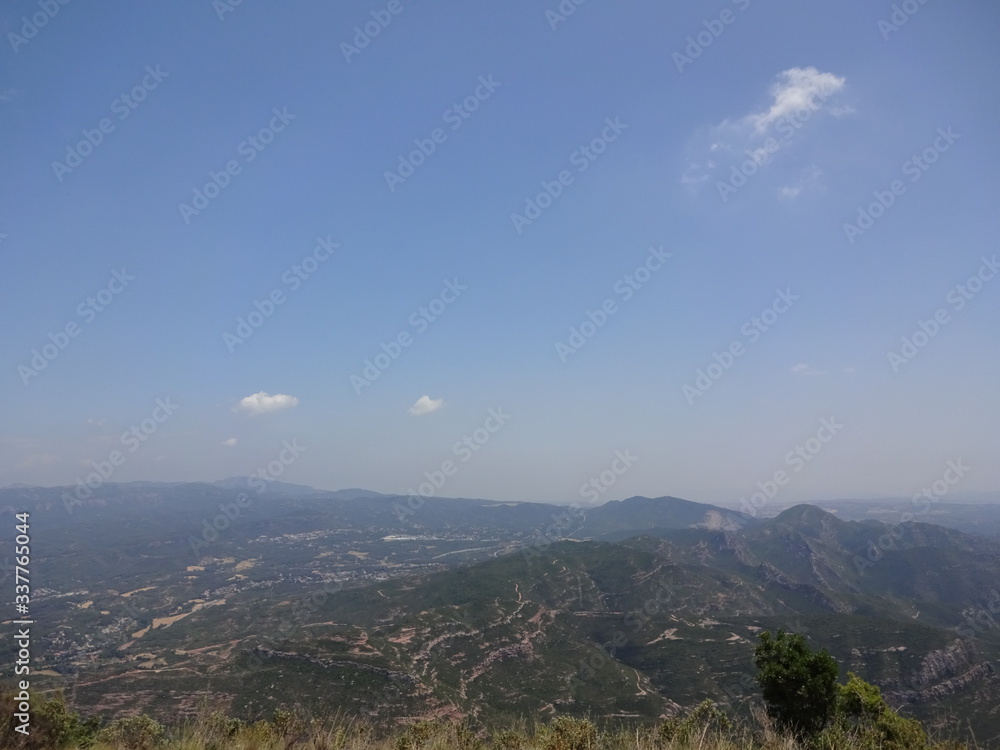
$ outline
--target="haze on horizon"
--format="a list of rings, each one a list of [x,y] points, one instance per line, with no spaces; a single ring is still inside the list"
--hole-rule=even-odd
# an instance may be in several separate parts
[[[68,485],[113,462],[108,481],[207,481],[264,471],[284,453],[280,481],[403,494],[441,472],[440,496],[564,503],[586,501],[582,488],[605,471],[615,477],[599,500],[666,495],[730,506],[785,471],[775,503],[851,497],[908,497],[949,476],[947,497],[1000,490],[999,266],[995,176],[999,8],[970,1],[924,3],[894,27],[892,4],[849,0],[831,7],[779,6],[742,0],[679,8],[589,0],[563,19],[550,14],[559,3],[481,10],[451,1],[434,5],[404,2],[351,7],[307,2],[293,9],[252,3],[106,9],[72,2],[27,37],[20,7],[2,13],[0,231],[1,484]]]

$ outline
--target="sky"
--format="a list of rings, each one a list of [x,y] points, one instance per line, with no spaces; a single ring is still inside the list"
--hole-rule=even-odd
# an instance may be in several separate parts
[[[481,6],[451,0],[281,4],[256,0],[110,6],[66,0],[16,0],[0,16],[0,485],[212,480],[246,474],[327,488],[583,504],[639,494],[735,505],[756,491],[775,501],[913,495],[937,483],[936,497],[1000,490],[1000,333],[996,186],[1000,7],[979,0],[810,3],[739,0],[681,3],[570,0]]]

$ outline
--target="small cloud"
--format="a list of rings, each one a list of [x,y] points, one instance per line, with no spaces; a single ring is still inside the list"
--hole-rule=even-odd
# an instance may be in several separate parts
[[[708,171],[715,166],[710,161],[706,167],[698,164],[691,164],[681,177],[681,184],[687,189],[693,192],[697,192],[701,185],[709,179]]]
[[[824,73],[813,67],[788,69],[779,74],[777,82],[771,86],[770,92],[774,100],[768,111],[747,115],[744,119],[753,126],[757,133],[762,134],[769,130],[771,126],[783,118],[804,109],[816,110],[820,108],[815,102],[818,97],[822,101],[843,88],[846,79],[830,73]],[[838,114],[847,114],[849,108],[838,108]]]
[[[851,107],[835,103],[829,99],[844,89],[847,79],[812,67],[788,69],[779,73],[769,90],[773,101],[766,108],[733,118],[727,118],[716,124],[698,130],[692,137],[688,150],[688,165],[681,177],[681,184],[691,192],[697,192],[703,183],[716,174],[716,161],[725,170],[737,168],[732,160],[746,161],[747,157],[759,168],[773,162],[782,145],[798,135],[805,121],[822,111],[840,117],[855,113]],[[779,193],[783,199],[792,199],[802,193],[806,185],[791,185]]]
[[[438,410],[444,403],[444,398],[432,399],[428,396],[424,395],[417,400],[407,411],[413,416],[422,416]]]
[[[238,442],[237,438],[230,438],[221,442],[223,446],[231,447],[236,446]]]
[[[87,424],[92,426],[99,427],[104,427],[107,423],[107,419],[103,418],[99,419],[87,418]]]
[[[815,369],[806,363],[798,363],[791,368],[792,374],[805,375],[819,375],[824,374],[823,372]]]
[[[234,410],[246,412],[249,416],[254,416],[279,411],[284,409],[293,408],[298,405],[299,399],[293,396],[282,394],[271,395],[262,391],[246,397],[242,399]]]
[[[849,376],[853,376],[856,372],[855,368],[851,367],[847,367],[842,369],[843,373]]]
[[[0,102],[5,102],[14,100],[16,97],[18,92],[16,88],[12,87],[8,87],[6,88],[0,88]]]
[[[808,191],[823,192],[825,189],[821,182],[822,172],[816,165],[810,165],[801,178],[796,183],[780,188],[778,192],[779,198],[783,200],[793,200],[804,192]]]

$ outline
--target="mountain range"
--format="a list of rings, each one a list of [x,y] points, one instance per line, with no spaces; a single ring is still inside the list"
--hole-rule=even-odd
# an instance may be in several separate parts
[[[103,485],[78,504],[66,503],[68,488],[8,488],[0,491],[0,508],[31,512],[34,557],[32,616],[38,624],[36,668],[49,687],[64,687],[83,712],[149,711],[166,715],[193,711],[207,701],[230,713],[254,717],[280,706],[336,706],[365,718],[461,716],[483,723],[560,713],[649,722],[709,697],[738,714],[758,698],[751,658],[757,632],[777,628],[804,633],[815,648],[827,648],[843,667],[880,686],[891,704],[935,727],[974,731],[980,740],[1000,736],[1000,591],[1000,539],[910,519],[905,522],[847,521],[814,505],[799,505],[768,519],[671,497],[635,497],[585,509],[485,500],[400,497],[359,490],[328,492],[282,484],[249,494],[242,478],[211,484]]]

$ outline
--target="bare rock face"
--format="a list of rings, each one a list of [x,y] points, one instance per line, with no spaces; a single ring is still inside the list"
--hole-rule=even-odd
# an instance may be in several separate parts
[[[758,566],[759,574],[764,582],[771,583],[804,596],[825,609],[840,613],[848,613],[852,611],[849,606],[815,586],[811,584],[797,582],[792,580],[771,563],[765,562]]]
[[[738,521],[731,515],[725,515],[719,511],[715,510],[709,510],[705,515],[701,523],[695,525],[710,530],[733,531],[737,531],[742,528],[745,524]]]
[[[946,696],[964,688],[972,683],[990,676],[995,672],[993,665],[987,661],[981,661],[973,641],[968,639],[956,639],[944,649],[930,652],[922,661],[920,669],[904,689],[894,692],[886,692],[888,697],[911,703],[918,703]]]

